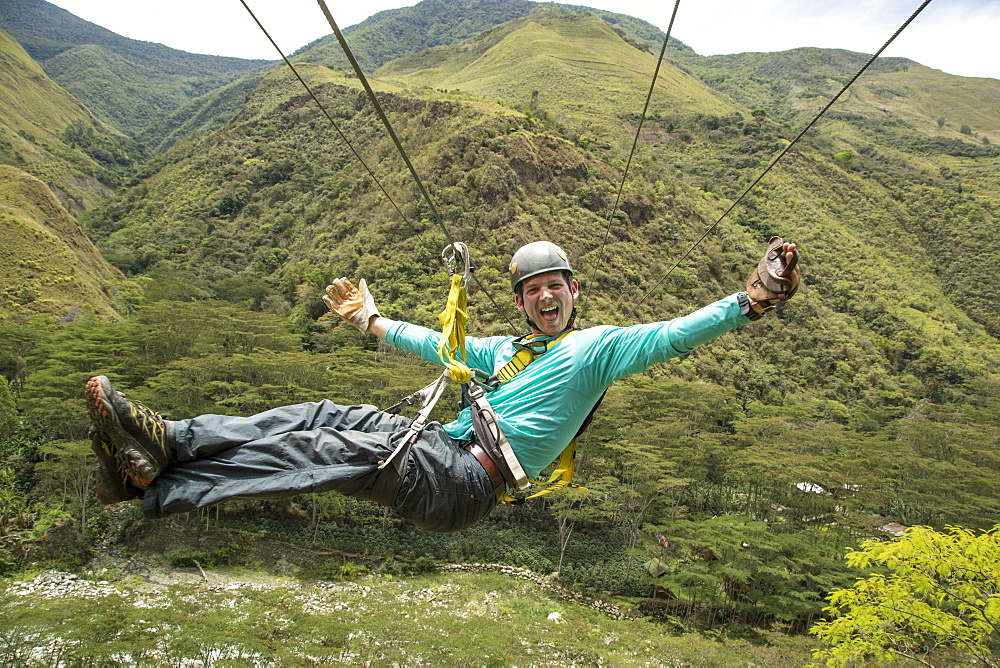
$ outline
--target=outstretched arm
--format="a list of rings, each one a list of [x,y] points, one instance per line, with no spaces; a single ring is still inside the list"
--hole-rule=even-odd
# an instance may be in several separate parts
[[[397,321],[378,315],[369,320],[369,324],[368,331],[384,341],[389,330]]]

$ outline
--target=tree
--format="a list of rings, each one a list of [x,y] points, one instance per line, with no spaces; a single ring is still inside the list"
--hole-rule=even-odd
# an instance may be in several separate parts
[[[88,506],[93,496],[93,478],[92,471],[94,458],[89,441],[52,441],[40,447],[45,459],[37,465],[38,471],[44,474],[44,486],[47,490],[49,499],[63,498],[57,507],[63,510],[68,510],[74,506],[79,510],[79,533],[86,537],[88,521]]]
[[[557,572],[562,573],[565,555],[571,538],[578,523],[594,525],[598,526],[615,512],[615,505],[611,493],[618,481],[608,475],[592,481],[587,481],[585,488],[564,490],[551,496],[551,511],[557,525],[559,549],[559,559]],[[576,474],[582,472],[578,467]]]
[[[850,151],[843,151],[836,153],[833,157],[835,162],[839,165],[846,167],[850,166],[853,162],[854,154]]]
[[[623,439],[615,443],[608,444],[609,450],[617,454],[616,473],[620,483],[615,494],[618,505],[616,517],[621,529],[627,554],[626,579],[630,573],[641,529],[653,504],[672,488],[684,485],[689,481],[674,476],[676,464],[663,458],[662,446]]]
[[[851,549],[846,558],[850,565],[861,568],[882,567],[888,570],[857,581],[853,588],[834,591],[828,598],[831,604],[825,611],[832,617],[809,630],[830,647],[815,652],[815,658],[830,666],[849,666],[873,660],[880,664],[906,657],[926,665],[944,652],[954,653],[944,660],[953,662],[955,653],[963,658],[973,658],[987,666],[1000,665],[997,655],[991,650],[1000,640],[1000,529],[1000,525],[979,534],[961,527],[949,527],[945,533],[926,527],[913,527],[901,538],[893,541],[869,540],[857,551]]]

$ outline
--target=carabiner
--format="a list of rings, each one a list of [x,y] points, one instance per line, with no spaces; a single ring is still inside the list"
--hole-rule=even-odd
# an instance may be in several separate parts
[[[458,260],[463,264],[463,285],[467,285],[475,268],[470,256],[467,245],[461,242],[449,243],[442,251],[441,260],[450,277],[456,270],[454,266]],[[452,253],[448,256],[449,249]]]

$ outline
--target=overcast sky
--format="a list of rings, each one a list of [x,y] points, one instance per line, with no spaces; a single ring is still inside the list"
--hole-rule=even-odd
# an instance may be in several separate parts
[[[807,46],[848,49],[873,54],[921,4],[920,0],[686,0],[680,4],[672,35],[702,55],[781,50]],[[250,58],[278,59],[276,53],[238,0],[171,0],[164,2],[138,2],[134,0],[48,0],[78,16],[127,37],[160,43],[189,52]],[[933,0],[882,55],[905,57],[952,74],[1000,79],[1000,0]],[[315,0],[245,0],[281,48],[288,54],[331,31]],[[571,0],[568,4],[581,4],[636,16],[666,30],[674,4],[668,0]],[[416,4],[405,0],[326,1],[341,29],[359,22],[378,11]]]

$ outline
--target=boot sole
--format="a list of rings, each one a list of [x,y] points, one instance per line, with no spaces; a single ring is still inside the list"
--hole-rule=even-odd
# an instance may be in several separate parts
[[[89,379],[86,384],[87,407],[92,423],[105,440],[114,446],[111,454],[133,483],[143,489],[149,486],[162,469],[155,462],[155,458],[142,446],[140,442],[125,430],[109,398],[110,394],[115,391],[106,376],[96,376]]]

